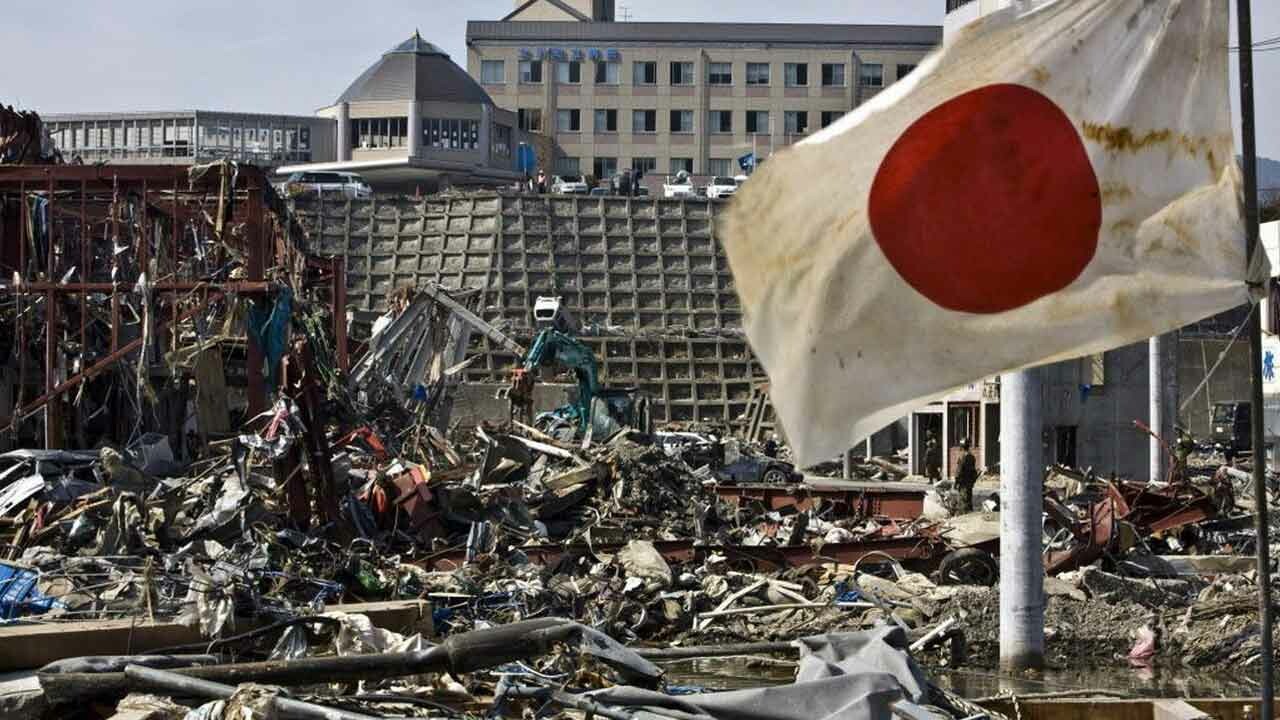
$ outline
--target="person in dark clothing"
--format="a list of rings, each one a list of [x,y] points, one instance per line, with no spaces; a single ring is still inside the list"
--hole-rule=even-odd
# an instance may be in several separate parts
[[[941,480],[941,449],[936,436],[931,430],[927,439],[924,456],[924,462],[925,474],[931,485]]]
[[[973,510],[973,489],[978,477],[975,458],[971,452],[969,443],[967,439],[960,442],[961,453],[955,478],[956,487],[960,496],[960,503],[964,513]]]
[[[536,179],[537,194],[546,194],[548,188],[547,181],[547,177],[545,173],[542,169],[539,168]]]
[[[779,449],[779,445],[775,437],[771,435],[765,442],[763,448],[763,452],[766,457],[777,459]]]

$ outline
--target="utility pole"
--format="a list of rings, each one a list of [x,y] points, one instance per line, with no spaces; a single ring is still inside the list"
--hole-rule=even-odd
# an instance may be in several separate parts
[[[1252,473],[1255,497],[1255,516],[1261,668],[1261,718],[1274,718],[1274,695],[1268,502],[1265,471],[1266,467],[1262,379],[1261,314],[1254,311],[1250,319],[1251,395],[1251,433],[1253,456]],[[1237,0],[1243,167],[1247,258],[1259,250],[1258,202],[1253,67],[1253,55],[1250,0]]]
[[[1043,506],[1042,491],[1044,464],[1042,456],[1043,408],[1042,372],[1039,368],[1001,375],[1000,404],[1000,489],[1001,507],[1000,530],[999,635],[1001,668],[1013,672],[1042,668],[1044,660],[1044,630],[1043,563],[1041,553],[1043,525]]]
[[[1167,479],[1169,470],[1169,450],[1160,442],[1174,444],[1177,406],[1177,352],[1178,334],[1176,330],[1149,339],[1149,413],[1148,424],[1154,436],[1149,439],[1150,455],[1149,460],[1150,480],[1155,481]]]

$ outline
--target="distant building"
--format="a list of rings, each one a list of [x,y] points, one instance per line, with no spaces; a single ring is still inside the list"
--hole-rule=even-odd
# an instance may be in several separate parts
[[[86,163],[188,163],[227,159],[276,169],[280,172],[334,170],[360,173],[379,191],[433,191],[448,185],[493,185],[513,183],[522,177],[517,161],[519,144],[537,145],[539,141],[518,130],[516,114],[497,107],[486,91],[445,53],[416,34],[391,49],[355,79],[332,105],[320,109],[314,117],[205,111],[56,114],[44,116],[54,144],[69,162],[77,158]]]
[[[513,183],[521,177],[517,163],[517,147],[525,139],[517,129],[516,114],[497,107],[485,90],[439,48],[416,34],[391,49],[353,81],[333,104],[317,112],[335,123],[337,155],[334,161],[305,167],[284,167],[281,172],[296,170],[333,170],[359,173],[377,189],[433,190],[440,185],[487,185]]]
[[[614,2],[606,0],[517,0],[515,10],[499,21],[471,21],[467,26],[468,70],[500,107],[516,114],[519,128],[553,138],[556,149],[555,172],[607,178],[624,167],[659,174],[681,171],[711,175],[739,175],[739,158],[751,154],[761,158],[826,126],[907,74],[943,39],[941,26],[743,23],[614,22]]]
[[[162,112],[50,114],[43,117],[52,141],[67,161],[156,164],[206,162],[223,158],[270,167],[293,163],[329,161],[336,157],[334,122],[327,118],[197,110]]]

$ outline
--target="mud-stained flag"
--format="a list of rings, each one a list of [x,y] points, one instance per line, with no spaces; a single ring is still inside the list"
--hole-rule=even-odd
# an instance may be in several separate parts
[[[1061,0],[1033,9],[1015,6],[965,27],[914,71],[832,126],[771,159],[740,190],[721,233],[742,303],[747,334],[771,381],[771,398],[802,464],[830,458],[923,403],[995,373],[1093,354],[1165,332],[1251,300],[1247,278],[1265,275],[1265,258],[1248,270],[1228,89],[1228,2],[1196,0]]]

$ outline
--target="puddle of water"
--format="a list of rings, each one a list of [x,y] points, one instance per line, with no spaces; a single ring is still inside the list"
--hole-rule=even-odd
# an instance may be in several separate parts
[[[1081,669],[1051,670],[1034,677],[1010,676],[991,670],[925,668],[926,672],[935,684],[966,698],[987,697],[1010,692],[1016,695],[1054,693],[1087,690],[1106,691],[1130,697],[1233,697],[1257,695],[1259,686],[1238,674],[1211,673],[1177,666],[1140,669],[1118,666]]]
[[[1258,694],[1258,685],[1243,674],[1208,673],[1176,666],[1139,669],[1118,666],[1070,670],[1052,670],[1035,677],[1011,676],[990,670],[974,669],[924,668],[933,682],[964,697],[987,697],[1009,692],[1019,695],[1052,693],[1085,690],[1106,691],[1132,697],[1238,697]],[[682,660],[663,664],[670,684],[721,690],[787,684],[793,682],[795,663],[783,660],[763,661],[752,657],[731,657]]]

